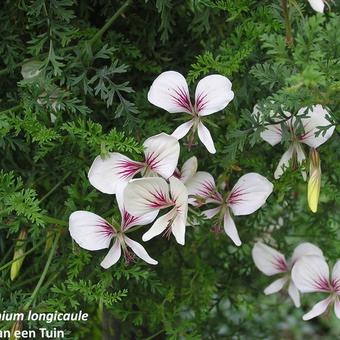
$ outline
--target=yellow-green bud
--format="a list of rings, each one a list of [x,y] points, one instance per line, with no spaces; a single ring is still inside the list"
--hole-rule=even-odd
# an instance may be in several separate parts
[[[308,203],[311,210],[314,214],[317,210],[320,192],[321,182],[321,163],[318,151],[316,149],[312,148],[310,152],[310,169],[309,173],[308,192]]]
[[[20,232],[18,239],[15,246],[13,260],[17,260],[12,263],[11,268],[10,277],[12,281],[17,277],[19,273],[24,260],[24,258],[23,254],[25,253],[26,245],[27,232],[26,228],[23,228]]]

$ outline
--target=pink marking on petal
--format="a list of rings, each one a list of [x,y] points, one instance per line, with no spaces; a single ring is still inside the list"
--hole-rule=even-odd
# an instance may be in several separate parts
[[[227,201],[228,204],[238,204],[244,201],[245,200],[241,197],[245,194],[246,194],[246,190],[244,189],[239,188],[235,188],[231,193]]]
[[[174,176],[176,178],[180,179],[182,176],[180,171],[176,168],[172,176]]]
[[[195,105],[196,109],[196,112],[199,112],[204,109],[205,106],[208,102],[207,98],[206,100],[207,94],[201,93],[200,93],[197,97]]]
[[[97,232],[100,233],[104,234],[107,238],[108,237],[116,235],[116,232],[112,225],[111,225],[107,222],[104,220],[98,220],[98,223],[95,225],[99,227],[99,228]]]
[[[175,89],[175,92],[177,96],[173,95],[170,96],[172,97],[175,104],[176,104],[180,107],[185,109],[190,112],[192,112],[192,107],[190,99],[184,88],[179,88]]]
[[[333,278],[331,282],[331,285],[333,289],[336,293],[340,294],[340,280],[339,278],[335,279]]]
[[[161,161],[162,160],[157,159],[159,156],[159,154],[154,154],[156,153],[152,152],[151,153],[146,155],[145,163],[148,165],[151,170],[155,170]]]
[[[137,173],[143,168],[143,165],[135,162],[124,160],[118,162],[117,163],[116,167],[120,169],[120,170],[118,173],[122,179],[126,179],[132,177]]]
[[[139,217],[136,217],[130,214],[124,209],[123,210],[121,226],[122,230],[125,231],[128,229],[131,224],[139,220]]]
[[[281,271],[284,272],[288,271],[287,265],[285,259],[282,257],[277,256],[275,259],[275,262],[272,262],[273,264],[276,268],[276,269]]]
[[[333,288],[329,286],[331,285],[330,284],[327,278],[321,277],[317,278],[319,279],[313,281],[314,287],[319,290],[328,292],[329,291]]]
[[[164,193],[157,190],[156,191],[155,193],[151,193],[154,198],[154,200],[147,200],[150,202],[149,205],[150,208],[161,209],[159,208],[166,207],[172,205],[174,205],[174,202],[170,200],[169,201]]]

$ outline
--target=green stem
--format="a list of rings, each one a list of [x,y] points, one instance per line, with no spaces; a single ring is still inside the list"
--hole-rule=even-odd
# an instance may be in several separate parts
[[[281,0],[281,5],[282,7],[285,24],[286,30],[286,42],[288,46],[292,46],[293,42],[293,39],[291,25],[289,17],[289,13],[288,2],[287,0]]]
[[[42,202],[52,194],[66,179],[71,175],[72,171],[69,171],[55,186],[40,199],[40,203]]]
[[[56,224],[62,226],[67,226],[69,225],[67,221],[61,220],[54,217],[46,216],[42,216],[42,219],[46,222],[52,224]]]
[[[2,115],[12,112],[14,112],[20,109],[22,106],[23,105],[19,104],[15,106],[5,110],[1,111],[0,110],[0,115]]]
[[[1,267],[0,266],[0,271],[1,271],[11,265],[12,263],[17,261],[22,258],[31,253],[36,249],[42,245],[45,241],[46,240],[44,240],[40,242],[35,246],[29,250],[19,257],[17,257],[17,258],[10,261]]]
[[[99,39],[100,39],[103,34],[107,31],[114,22],[126,9],[130,4],[133,1],[131,0],[127,0],[114,14],[99,31],[89,40],[89,44],[92,45]]]
[[[28,309],[34,301],[44,280],[46,276],[56,250],[58,242],[60,237],[60,233],[58,233],[55,238],[51,249],[50,253],[43,271],[39,280],[34,290],[27,303],[24,305],[23,310],[27,312]]]

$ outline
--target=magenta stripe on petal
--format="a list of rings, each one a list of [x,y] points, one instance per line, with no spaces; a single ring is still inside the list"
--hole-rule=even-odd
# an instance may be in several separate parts
[[[139,171],[143,168],[143,165],[135,162],[124,160],[118,162],[117,163],[116,167],[120,169],[118,172],[119,176],[123,179],[126,179],[132,177]]]
[[[340,293],[340,279],[334,279],[333,277],[331,284],[332,287],[334,291],[338,293],[339,295]]]
[[[328,280],[328,279],[321,277],[320,276],[317,280],[313,280],[313,283],[316,289],[323,291],[329,291],[330,289],[330,284]]]
[[[173,202],[168,200],[166,196],[163,192],[157,191],[153,193],[153,191],[151,194],[154,198],[154,200],[147,200],[151,203],[149,203],[149,207],[152,208],[159,209],[165,206],[172,205],[175,203]]]
[[[158,166],[161,161],[161,160],[156,159],[159,157],[159,154],[156,154],[153,152],[147,155],[146,154],[146,159],[145,161],[148,166],[149,166],[151,170],[154,170]]]
[[[115,230],[114,229],[109,223],[104,220],[98,220],[98,223],[95,225],[99,227],[98,232],[103,234],[107,237],[109,237],[116,234]]]
[[[179,88],[178,86],[178,88],[174,90],[177,96],[173,95],[170,96],[172,97],[175,104],[185,109],[190,112],[192,111],[191,104],[189,97],[184,88]]]
[[[204,108],[207,103],[208,102],[206,98],[207,96],[207,94],[200,93],[197,97],[195,105],[196,105],[196,112],[199,112],[204,109]]]
[[[234,188],[236,189],[232,191],[228,199],[228,203],[231,204],[237,204],[245,200],[241,197],[245,194],[246,194],[246,190],[244,189],[238,188]]]
[[[275,262],[273,262],[273,264],[277,270],[279,270],[283,272],[289,271],[288,270],[287,265],[285,259],[282,257],[277,257],[275,258]]]
[[[124,209],[123,211],[122,220],[122,230],[126,230],[132,223],[136,222],[139,218],[134,216],[130,214]]]

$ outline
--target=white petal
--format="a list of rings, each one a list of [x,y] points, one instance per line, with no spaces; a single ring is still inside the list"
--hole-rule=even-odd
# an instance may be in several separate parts
[[[162,216],[157,219],[149,230],[142,236],[142,240],[145,242],[149,240],[162,233],[168,227],[170,222],[175,218],[176,214],[176,208],[174,208],[171,210],[166,214]]]
[[[168,135],[164,133],[160,133],[147,139],[144,143],[145,153],[145,161],[149,169],[163,177],[167,179],[172,175],[176,168],[178,161],[180,149],[179,142],[175,137]]]
[[[147,178],[135,179],[129,182],[124,191],[124,202],[126,210],[132,215],[137,217],[147,213],[153,212],[167,206],[171,205],[171,201],[169,195],[169,187],[166,181],[162,178],[153,177],[151,178]]]
[[[172,134],[172,136],[178,140],[184,137],[189,131],[193,125],[194,121],[192,120],[189,121],[184,123],[177,127],[175,130]]]
[[[198,171],[186,184],[186,186],[188,190],[188,194],[194,196],[199,196],[205,199],[213,197],[217,195],[216,192],[216,187],[214,179],[210,173]],[[222,199],[220,196],[220,200]]]
[[[224,230],[228,236],[229,236],[236,246],[240,246],[242,243],[239,237],[237,229],[235,225],[234,221],[230,215],[230,214],[229,210],[227,210],[224,215]]]
[[[308,242],[306,242],[298,245],[294,250],[291,261],[293,265],[299,258],[301,258],[302,256],[311,255],[315,255],[323,257],[323,253],[321,249],[313,244]]]
[[[187,207],[188,203],[188,191],[185,185],[178,179],[174,177],[169,178],[170,187],[170,191],[172,200],[175,202],[177,208],[183,208]]]
[[[279,143],[282,139],[282,131],[281,124],[279,123],[277,124],[265,125],[265,130],[261,132],[260,136],[264,140],[273,146]],[[267,124],[268,123],[264,118],[264,116],[262,112],[260,112],[259,107],[258,105],[255,105],[253,110],[252,115],[256,117],[259,122],[263,124]],[[282,119],[283,118],[278,118],[277,113],[276,115],[274,111],[270,111],[270,119],[274,122]],[[286,117],[290,117],[291,113],[284,111],[284,113]],[[291,119],[288,119],[286,123],[284,124],[289,124]]]
[[[315,292],[325,292],[329,291],[329,269],[327,264],[324,258],[319,256],[313,255],[308,255],[300,258],[294,265],[292,271],[292,278],[294,283],[300,291],[304,293]]]
[[[323,13],[324,11],[324,4],[323,0],[308,0],[311,6],[316,12]]]
[[[158,262],[149,256],[149,255],[143,246],[139,243],[133,240],[126,236],[124,236],[124,239],[126,243],[132,250],[137,256],[146,262],[153,265],[157,265],[158,263]]]
[[[185,161],[185,162],[182,167],[181,171],[180,180],[184,183],[185,183],[191,178],[192,178],[197,171],[198,164],[197,160],[198,159],[194,156]]]
[[[210,153],[215,154],[216,152],[216,150],[209,130],[204,126],[202,122],[199,122],[198,127],[198,136],[201,141],[205,146]]]
[[[188,87],[187,83],[185,79],[180,73],[173,71],[167,71],[160,74],[154,81],[148,93],[148,99],[150,103],[164,109],[170,113],[183,112],[191,113],[192,111]]]
[[[258,269],[266,275],[271,276],[279,273],[283,273],[288,271],[287,264],[284,255],[276,250],[258,241],[254,246],[252,250],[252,256],[255,264]]]
[[[340,297],[338,296],[337,296],[334,303],[334,310],[337,318],[340,319]]]
[[[282,289],[285,284],[288,280],[288,278],[284,277],[276,280],[267,287],[265,288],[264,292],[266,295],[270,295],[271,294],[276,293]]]
[[[235,215],[247,215],[252,213],[257,210],[263,205],[264,205],[268,197],[273,191],[273,184],[264,177],[256,173],[249,173],[242,176],[237,182],[233,188],[227,200],[228,205],[230,206],[232,210]]]
[[[99,216],[93,213],[85,211],[76,211],[71,214],[69,218],[69,229],[71,236],[76,242],[79,246],[85,249],[90,250],[98,250],[108,248],[110,244],[111,239],[117,233],[114,229],[106,220]]]
[[[293,152],[295,149],[293,145],[294,144],[290,145],[288,149],[282,156],[276,169],[274,173],[274,178],[277,179],[281,177],[285,170],[289,167],[289,163],[293,156]]]
[[[111,248],[108,253],[105,257],[101,263],[101,266],[105,269],[107,269],[113,265],[116,264],[119,259],[121,255],[121,246],[118,240],[119,239],[117,239],[114,244]]]
[[[306,144],[311,147],[316,148],[326,142],[332,135],[336,126],[333,126],[327,130],[324,136],[321,132],[316,138],[315,133],[319,131],[318,127],[329,126],[330,124],[329,120],[325,117],[330,115],[327,110],[320,105],[316,105],[308,110],[307,117],[300,119],[304,127],[305,133],[299,137],[300,141]],[[306,108],[302,108],[298,111],[298,115],[305,114]]]
[[[132,215],[128,212],[126,211],[125,206],[123,200],[124,196],[123,193],[124,192],[119,190],[116,194],[116,197],[120,211],[121,215],[121,228],[125,231],[133,226],[140,225],[145,225],[150,223],[154,221],[158,214],[158,210],[153,211],[149,213],[147,213],[137,217]]]
[[[182,245],[186,244],[185,243],[185,236],[187,220],[187,213],[180,213],[179,215],[178,213],[171,226],[172,235],[173,234],[176,240],[176,242]]]
[[[221,211],[221,207],[220,206],[215,208],[214,208],[203,211],[202,213],[206,218],[210,219],[212,218]]]
[[[201,116],[205,116],[223,110],[229,103],[234,97],[234,93],[231,89],[232,85],[228,78],[220,75],[209,75],[198,82],[195,93],[195,109],[197,113]]]
[[[334,289],[337,293],[339,296],[340,294],[340,260],[338,260],[334,266],[333,269],[332,274],[332,278],[331,282]]]
[[[261,138],[273,146],[279,143],[281,143],[280,142],[282,138],[282,133],[281,124],[274,124],[272,125],[268,125],[264,128],[266,129],[260,133]]]
[[[99,156],[95,159],[90,169],[88,174],[88,178],[90,182],[95,188],[104,193],[110,194],[114,194],[120,189],[125,186],[127,182],[137,174],[143,167],[142,163],[133,161],[127,157],[121,154],[117,153],[109,153],[107,158],[103,159]]]
[[[295,146],[295,149],[297,160],[298,165],[300,165],[305,161],[306,157],[305,153],[304,152],[300,143],[297,143],[293,146]],[[306,181],[307,177],[307,172],[302,170],[301,173],[303,177],[304,181]]]
[[[172,177],[169,181],[170,181],[170,185],[171,197],[175,202],[176,206],[176,217],[171,225],[171,229],[174,236],[176,240],[179,244],[184,245],[185,241],[185,235],[187,219],[188,207],[188,192],[186,187],[181,181],[176,178]]]
[[[329,297],[319,302],[313,306],[312,310],[303,316],[303,320],[307,321],[324,313],[331,302],[332,301],[331,297]]]
[[[293,281],[290,281],[290,283],[288,289],[288,293],[291,298],[293,301],[295,306],[298,308],[301,306],[300,298],[300,294],[298,290]]]

